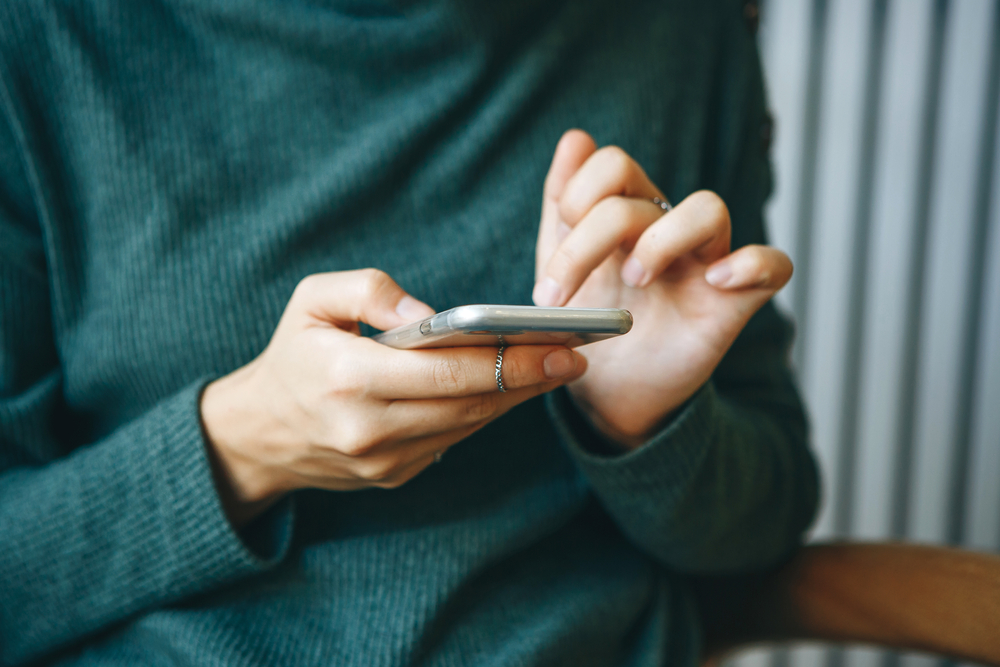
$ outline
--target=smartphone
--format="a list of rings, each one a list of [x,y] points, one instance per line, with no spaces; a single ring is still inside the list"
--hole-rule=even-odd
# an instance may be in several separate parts
[[[536,344],[557,344],[574,347],[624,334],[631,329],[633,322],[632,316],[627,310],[607,308],[580,308],[503,305],[468,305],[451,309],[434,315],[424,320],[390,330],[372,337],[379,342],[399,349]]]

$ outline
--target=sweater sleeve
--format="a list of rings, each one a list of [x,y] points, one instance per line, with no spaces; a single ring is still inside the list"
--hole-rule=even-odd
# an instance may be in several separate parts
[[[725,362],[746,372],[740,387],[722,378],[713,378],[692,397],[678,415],[650,441],[628,453],[616,454],[586,425],[564,390],[549,395],[549,406],[558,429],[591,487],[628,537],[660,562],[674,570],[692,573],[728,573],[758,569],[777,562],[799,544],[814,515],[818,500],[817,470],[807,444],[807,430],[801,405],[782,359],[780,347],[766,339],[788,328],[769,305],[738,344]]]
[[[549,409],[565,442],[597,496],[622,529],[638,545],[667,566],[683,572],[712,573],[738,572],[765,567],[778,562],[800,543],[817,510],[819,495],[818,471],[808,444],[807,422],[787,360],[793,329],[770,302],[752,318],[709,380],[659,434],[633,452],[617,454],[586,425],[564,390],[549,395]],[[711,134],[718,160],[699,185],[716,190],[728,204],[733,222],[733,248],[752,243],[766,243],[762,210],[772,185],[768,153],[771,128],[754,37],[742,19],[742,3],[731,2],[724,28],[718,77],[719,99]]]
[[[287,502],[253,525],[253,535],[237,535],[229,525],[216,494],[200,423],[199,396],[206,379],[196,380],[102,440],[83,444],[63,397],[63,383],[54,336],[41,226],[33,210],[28,169],[18,149],[14,127],[0,114],[0,545],[0,665],[25,662],[154,606],[162,605],[269,567],[281,558],[289,542],[291,513]]]

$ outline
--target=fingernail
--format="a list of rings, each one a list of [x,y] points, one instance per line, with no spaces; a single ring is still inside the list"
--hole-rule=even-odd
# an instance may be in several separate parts
[[[627,259],[621,271],[621,277],[624,283],[631,287],[640,287],[646,280],[646,271],[640,262],[634,257]]]
[[[543,369],[547,377],[553,379],[567,376],[574,372],[576,368],[576,360],[574,355],[568,348],[551,352],[543,359]]]
[[[564,222],[560,221],[557,226],[557,241],[561,243],[569,234],[572,228]]]
[[[562,290],[559,284],[550,277],[547,277],[535,285],[532,296],[534,303],[538,306],[555,306],[562,302]]]
[[[412,297],[407,295],[400,299],[395,310],[399,316],[409,321],[414,321],[428,317],[434,314],[433,309]]]
[[[706,272],[705,278],[708,283],[717,287],[723,287],[731,281],[733,274],[731,267],[728,263],[724,263],[715,266]]]

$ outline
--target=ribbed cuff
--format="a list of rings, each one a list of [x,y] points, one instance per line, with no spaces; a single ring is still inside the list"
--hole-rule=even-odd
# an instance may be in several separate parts
[[[221,582],[266,569],[278,563],[284,557],[291,539],[293,515],[291,498],[285,499],[252,524],[252,548],[245,542],[228,521],[216,490],[200,419],[200,396],[207,378],[193,383],[169,400],[156,408],[148,420],[149,426],[162,428],[159,440],[163,447],[155,453],[165,467],[162,475],[153,475],[151,481],[154,492],[158,494],[159,524],[164,531],[158,536],[168,546],[172,567],[190,571],[197,579]]]
[[[706,456],[714,435],[716,421],[717,399],[711,380],[691,397],[683,409],[655,436],[634,450],[612,454],[607,453],[607,446],[595,446],[596,435],[580,414],[565,389],[552,392],[547,397],[548,409],[567,448],[599,497],[614,512],[641,509],[645,515],[652,508],[670,506],[683,494]]]

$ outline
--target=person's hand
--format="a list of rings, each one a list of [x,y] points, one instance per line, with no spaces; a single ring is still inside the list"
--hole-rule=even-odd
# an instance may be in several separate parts
[[[617,307],[632,311],[635,325],[629,334],[580,348],[590,365],[586,376],[568,387],[573,399],[599,431],[627,447],[636,447],[654,433],[670,413],[678,408],[705,383],[748,320],[791,277],[792,265],[787,255],[772,247],[751,245],[730,253],[730,221],[727,207],[714,192],[695,192],[666,214],[652,199],[666,199],[637,163],[618,147],[598,148],[588,134],[572,129],[559,141],[546,182],[536,257],[535,303],[540,306]]]
[[[382,271],[367,270],[311,275],[298,285],[267,348],[252,363],[206,386],[201,403],[202,418],[222,502],[234,524],[240,526],[290,490],[307,487],[346,491],[370,487],[397,488],[431,464],[437,455],[518,404],[580,376],[587,366],[584,358],[562,346],[512,346],[505,350],[502,372],[506,393],[499,393],[495,377],[496,348],[476,347],[407,351],[394,349],[359,336],[358,320],[385,330],[434,314],[430,307],[410,297]]]

